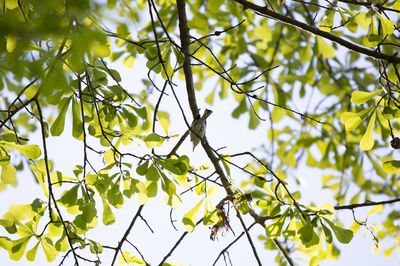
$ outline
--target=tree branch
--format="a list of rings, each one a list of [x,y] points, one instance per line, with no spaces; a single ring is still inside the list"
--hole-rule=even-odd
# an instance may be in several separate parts
[[[351,209],[350,210],[361,207],[363,207],[379,205],[390,204],[398,202],[400,202],[400,198],[395,198],[395,199],[383,201],[373,202],[375,201],[369,201],[362,203],[346,205],[339,205],[334,207],[335,210]]]
[[[145,205],[141,205],[133,218],[129,226],[121,240],[122,241],[119,241],[118,245],[115,251],[113,259],[110,265],[114,265],[115,262],[118,255],[118,253],[121,249],[123,244],[126,240],[130,232],[134,225],[137,218],[140,217],[140,214],[144,206]]]
[[[250,9],[270,18],[277,20],[284,23],[298,28],[324,38],[341,45],[357,53],[360,53],[372,57],[376,59],[382,59],[394,64],[400,64],[400,58],[394,55],[390,55],[386,54],[376,51],[368,49],[350,42],[328,32],[323,31],[319,29],[299,21],[275,12],[270,10],[266,7],[263,7],[247,1],[245,0],[231,0],[242,5],[246,9]]]
[[[189,232],[184,232],[168,253],[158,265],[163,265],[164,262],[171,256],[174,251],[179,245],[184,238],[188,233]],[[196,224],[196,226],[200,224],[203,220],[203,218],[201,218]]]
[[[196,103],[195,92],[191,67],[191,58],[189,45],[190,45],[189,29],[187,23],[187,19],[185,7],[185,0],[177,0],[177,7],[178,11],[179,25],[181,44],[182,50],[184,55],[184,59],[183,68],[185,76],[186,87],[188,95],[188,100],[192,113],[194,119],[198,113],[197,101]]]

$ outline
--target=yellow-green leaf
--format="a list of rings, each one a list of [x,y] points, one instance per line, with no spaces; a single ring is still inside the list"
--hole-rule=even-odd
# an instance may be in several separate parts
[[[56,119],[53,123],[50,129],[51,134],[54,136],[59,136],[63,132],[65,123],[65,118],[68,107],[70,102],[72,98],[72,95],[71,97],[65,98],[61,100],[61,102],[59,106],[59,114]]]
[[[367,13],[365,12],[359,12],[355,17],[355,21],[360,28],[363,29],[367,29],[371,22],[371,18],[367,16]]]
[[[41,242],[43,250],[46,256],[47,261],[49,262],[54,261],[58,254],[58,252],[50,239],[46,237],[45,237],[39,242]]]
[[[29,204],[17,204],[9,206],[9,210],[8,213],[12,214],[14,218],[20,221],[33,218],[34,214],[35,214],[32,209],[32,206]]]
[[[215,184],[212,185],[207,187],[207,195],[208,197],[212,197],[217,195],[219,191],[219,186]]]
[[[213,89],[211,93],[205,98],[206,103],[210,104],[211,105],[213,104],[215,89]]]
[[[354,234],[352,230],[341,228],[343,227],[339,226],[327,219],[324,219],[325,222],[327,222],[333,231],[338,241],[344,244],[345,244],[349,243],[352,239]]]
[[[366,218],[375,213],[382,213],[383,211],[384,205],[382,204],[378,205],[375,205],[375,206],[371,208],[371,210],[367,213]]]
[[[33,262],[35,259],[38,248],[40,242],[38,242],[33,248],[26,253],[26,257],[29,261]]]
[[[350,99],[352,103],[358,104],[362,104],[366,102],[378,94],[383,90],[381,89],[376,91],[371,92],[361,91],[353,91]]]
[[[159,122],[161,126],[162,127],[166,134],[168,134],[169,120],[169,115],[168,113],[159,111],[157,114],[158,118],[159,118]]]
[[[109,40],[108,39],[106,43],[105,43],[97,41],[94,41],[90,43],[90,48],[94,55],[100,57],[106,57],[110,55],[111,49],[111,45]]]
[[[321,216],[332,221],[335,217],[335,210],[333,206],[331,204],[327,203],[323,203],[322,205],[318,207],[319,212],[319,216]]]
[[[380,38],[378,33],[376,24],[374,15],[372,18],[368,34],[368,41],[370,46],[372,47],[378,45]]]
[[[29,241],[30,237],[26,237],[13,241],[12,242],[12,247],[9,251],[9,255],[12,260],[18,260],[22,257],[25,252],[26,247]]]
[[[164,140],[164,138],[161,138],[158,134],[154,133],[152,133],[150,134],[144,138],[144,140],[146,144],[147,148],[151,149],[155,147],[160,147],[162,144]]]
[[[0,141],[0,146],[3,146],[7,151],[12,149],[16,150],[21,153],[25,156],[31,159],[36,159],[41,155],[41,151],[39,147],[36,145],[21,145],[9,142],[4,141]]]
[[[392,8],[396,10],[400,10],[400,1],[398,0],[393,4],[393,7]],[[397,13],[400,15],[400,12]]]
[[[124,58],[122,61],[125,66],[129,69],[133,68],[135,60],[135,57],[134,56],[131,56]]]
[[[215,224],[219,219],[218,215],[218,211],[212,203],[210,199],[206,198],[205,207],[205,213],[203,223],[204,225]]]
[[[353,116],[351,117],[343,118],[342,121],[344,123],[346,131],[351,131],[358,127],[358,126],[362,121],[362,119],[358,116]],[[342,115],[344,115],[351,112],[345,112],[347,113],[343,113]],[[352,114],[357,115],[357,113],[351,113]]]
[[[335,12],[329,12],[328,10],[327,14],[328,13],[324,18],[319,27],[319,29],[323,31],[330,32],[332,27],[334,23],[334,18]]]
[[[103,218],[102,220],[105,225],[109,225],[114,223],[115,221],[115,217],[111,209],[111,208],[107,202],[104,198],[102,198],[103,208]]]
[[[389,174],[394,174],[399,172],[400,168],[400,161],[396,160],[390,160],[392,161],[387,161],[383,163],[383,168],[382,166],[383,171]]]
[[[377,12],[376,12],[381,22],[381,23],[383,30],[384,35],[391,35],[393,33],[394,29],[394,22],[391,20],[387,19]]]
[[[16,174],[16,170],[14,166],[12,164],[2,165],[1,178],[1,182],[4,184],[10,184],[14,186],[14,188],[17,184]]]
[[[374,112],[371,117],[367,127],[366,131],[361,139],[360,144],[360,149],[367,151],[368,150],[372,149],[372,148],[374,145],[373,132],[376,116],[376,112]]]
[[[301,49],[299,53],[299,58],[301,62],[309,62],[311,59],[311,45],[310,41],[307,41],[307,46]]]
[[[196,225],[197,221],[197,217],[202,204],[204,200],[205,199],[202,199],[189,211],[184,215],[183,220],[182,220],[185,226],[185,231],[190,232],[192,232],[194,229]]]
[[[335,50],[332,46],[326,43],[322,37],[317,36],[316,40],[317,46],[318,55],[321,55],[325,57],[326,58],[334,58],[334,54]]]
[[[7,35],[6,42],[6,48],[9,53],[12,53],[14,50],[17,44],[17,41],[15,35]]]
[[[276,220],[271,223],[266,225],[265,230],[266,228],[266,235],[271,238],[278,238],[282,233],[283,228],[285,220],[289,212],[289,208],[287,208],[279,219]]]
[[[37,180],[41,186],[43,192],[46,197],[48,197],[47,178],[45,163],[46,162],[42,159],[39,160],[39,161],[34,164],[29,164],[30,168],[34,174]],[[51,168],[51,165],[49,165],[49,168]]]

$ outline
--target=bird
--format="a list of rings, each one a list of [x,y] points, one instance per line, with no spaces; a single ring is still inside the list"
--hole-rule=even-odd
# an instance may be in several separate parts
[[[200,141],[204,136],[206,131],[206,119],[211,115],[212,111],[208,109],[206,109],[201,117],[199,113],[197,115],[194,119],[191,125],[190,130],[190,138],[193,145],[193,152],[195,148],[199,143]]]

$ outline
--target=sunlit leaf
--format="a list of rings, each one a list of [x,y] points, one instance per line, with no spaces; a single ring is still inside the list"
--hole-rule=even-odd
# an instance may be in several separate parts
[[[324,39],[321,37],[317,36],[316,39],[317,48],[318,54],[323,56],[326,58],[334,58],[335,49],[330,45],[326,43]]]
[[[374,112],[371,117],[368,124],[366,131],[361,139],[360,144],[360,149],[365,150],[371,150],[374,145],[373,132],[376,116],[376,112]]]
[[[382,92],[382,90],[378,90],[376,91],[371,92],[361,91],[353,91],[351,97],[350,101],[356,104],[362,104],[366,102],[378,94]]]
[[[114,223],[115,221],[115,217],[109,205],[105,199],[103,198],[102,197],[103,209],[103,218],[102,220],[105,225],[110,225]]]
[[[378,12],[374,13],[378,16],[382,26],[383,32],[386,35],[391,35],[393,33],[394,29],[394,23],[393,21],[388,19],[384,17]]]
[[[345,229],[339,226],[327,219],[324,219],[325,222],[330,226],[334,233],[338,241],[344,244],[348,244],[352,239],[354,234],[352,230]]]
[[[1,171],[1,182],[4,184],[10,184],[14,186],[17,186],[16,171],[15,167],[12,165],[10,164],[6,164],[8,165],[3,165]]]
[[[319,26],[319,29],[323,31],[330,32],[334,22],[334,18],[335,12],[327,12],[327,15],[324,16],[323,20]]]
[[[394,174],[399,172],[400,168],[400,161],[396,160],[390,160],[392,161],[387,161],[383,163],[383,168],[382,166],[383,171],[384,171],[389,174]]]
[[[56,119],[53,123],[50,129],[51,134],[54,136],[60,136],[64,129],[65,119],[66,113],[70,102],[72,98],[73,97],[67,97],[62,100],[59,106],[59,111],[60,111]]]
[[[192,232],[194,229],[196,225],[197,221],[197,217],[204,200],[205,199],[202,199],[189,211],[185,214],[182,220],[185,226],[185,231],[190,232]]]

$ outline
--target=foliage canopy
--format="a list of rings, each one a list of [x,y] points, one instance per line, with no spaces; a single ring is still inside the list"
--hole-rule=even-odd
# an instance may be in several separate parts
[[[100,263],[180,265],[169,258],[180,243],[179,240],[161,262],[145,257],[126,245],[131,230],[151,199],[162,195],[166,207],[178,210],[183,200],[195,202],[179,220],[185,231],[183,239],[198,226],[210,226],[212,240],[230,227],[230,220],[238,220],[244,233],[236,237],[246,237],[254,255],[254,261],[261,265],[259,253],[252,242],[263,241],[267,250],[276,250],[276,263],[294,265],[300,256],[313,266],[326,259],[337,259],[340,253],[338,243],[349,244],[362,226],[370,232],[378,248],[385,239],[385,255],[390,255],[400,242],[399,213],[394,207],[400,200],[400,161],[397,154],[400,147],[399,128],[400,109],[399,0],[270,1],[222,0],[136,0],[105,1],[73,0],[3,0],[0,10],[0,69],[1,73],[0,140],[1,190],[17,185],[27,171],[32,172],[42,190],[42,196],[25,204],[11,205],[0,221],[4,234],[0,238],[0,247],[8,252],[11,260],[27,259],[33,262],[40,246],[48,261],[68,259],[77,265],[84,262]],[[218,99],[219,105],[234,104],[230,119],[246,118],[250,130],[263,128],[268,136],[263,144],[248,150],[218,149],[225,143],[211,143],[204,137],[197,149],[205,152],[201,168],[192,165],[194,153],[180,154],[179,147],[190,132],[190,123],[206,102],[211,107]],[[54,138],[68,138],[67,134],[82,143],[82,164],[70,167],[71,176],[53,166],[55,162],[48,155],[48,140]],[[95,231],[99,224],[112,225],[119,218],[113,213],[133,197],[138,209],[124,235],[114,245],[87,236],[89,231]],[[316,169],[314,178],[322,178],[323,188],[334,195],[331,202],[320,205],[305,201],[301,191],[301,178],[293,173],[299,169]],[[345,227],[335,214],[342,211],[354,211],[372,205],[370,212],[360,220],[355,218],[351,228]],[[120,62],[136,75],[143,73],[140,83],[126,88]],[[368,215],[381,213],[383,223],[378,226],[368,223]],[[254,224],[266,229],[255,241],[250,229]],[[188,131],[177,134],[170,132],[171,125],[180,125]],[[110,262],[101,255],[106,247],[115,254]],[[140,142],[145,145],[140,149],[129,148]],[[81,256],[81,250],[89,250],[93,255]],[[164,105],[165,99],[173,99],[174,105]],[[187,97],[177,96],[184,87]],[[179,113],[179,119],[171,119],[171,113]],[[222,120],[220,131],[227,135]],[[179,85],[178,80],[185,80],[185,86]],[[65,132],[71,123],[72,132]]]

